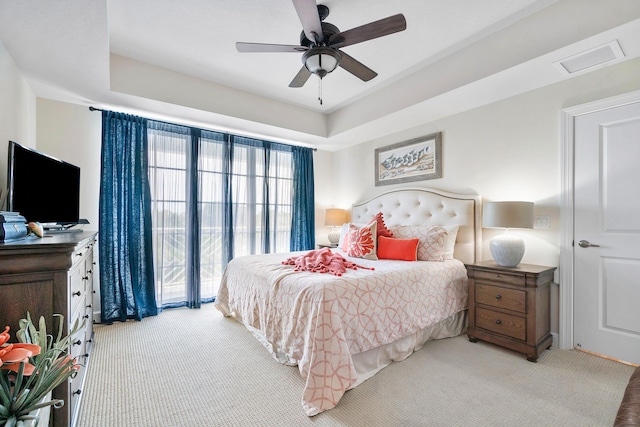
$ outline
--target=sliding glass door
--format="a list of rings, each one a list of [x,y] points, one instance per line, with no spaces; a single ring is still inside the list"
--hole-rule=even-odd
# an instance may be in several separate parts
[[[158,303],[161,307],[194,306],[214,299],[226,263],[233,258],[241,255],[289,251],[291,239],[294,167],[292,151],[285,146],[226,134],[163,123],[150,122],[148,132],[154,254]]]

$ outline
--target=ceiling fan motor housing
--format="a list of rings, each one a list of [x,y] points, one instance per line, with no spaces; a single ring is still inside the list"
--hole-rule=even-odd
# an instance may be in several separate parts
[[[330,23],[325,22],[321,22],[322,29],[323,33],[323,41],[319,45],[325,46],[329,46],[328,42],[331,36],[340,33],[340,30],[334,25]],[[306,36],[304,30],[300,33],[300,45],[310,48],[319,44],[314,41],[309,40]]]

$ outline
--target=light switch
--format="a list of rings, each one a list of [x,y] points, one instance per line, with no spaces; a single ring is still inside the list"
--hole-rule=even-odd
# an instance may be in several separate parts
[[[534,229],[549,229],[550,227],[550,216],[535,216],[534,219]]]

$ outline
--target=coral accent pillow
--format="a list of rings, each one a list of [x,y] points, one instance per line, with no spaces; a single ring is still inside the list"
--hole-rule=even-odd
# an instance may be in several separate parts
[[[377,237],[383,236],[388,237],[394,237],[393,233],[387,227],[384,221],[382,212],[379,212],[373,217],[371,221],[376,221],[377,225]]]
[[[419,240],[417,254],[417,259],[425,261],[444,261],[444,249],[447,232],[445,228],[440,226],[399,226],[392,229],[395,237],[403,239],[417,238]]]
[[[358,227],[351,224],[349,233],[347,238],[345,239],[347,248],[346,252],[348,256],[373,260],[377,260],[377,240],[376,236],[377,222],[373,221],[369,224],[368,224],[363,227]]]
[[[399,260],[410,261],[417,261],[417,250],[419,242],[418,238],[408,239],[402,239],[380,236],[378,239],[377,255],[379,259]]]

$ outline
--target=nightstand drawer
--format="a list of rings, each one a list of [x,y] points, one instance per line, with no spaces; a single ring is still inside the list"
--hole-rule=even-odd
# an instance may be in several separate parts
[[[484,280],[493,283],[502,283],[524,287],[526,284],[526,279],[524,275],[518,274],[510,274],[502,272],[493,272],[478,270],[474,270],[474,278],[480,281]]]
[[[477,303],[510,310],[522,313],[526,313],[526,292],[518,290],[482,284],[476,284],[475,293],[475,302]]]
[[[476,327],[525,341],[526,339],[526,320],[525,318],[493,311],[480,308],[476,308],[475,315],[475,323]]]

